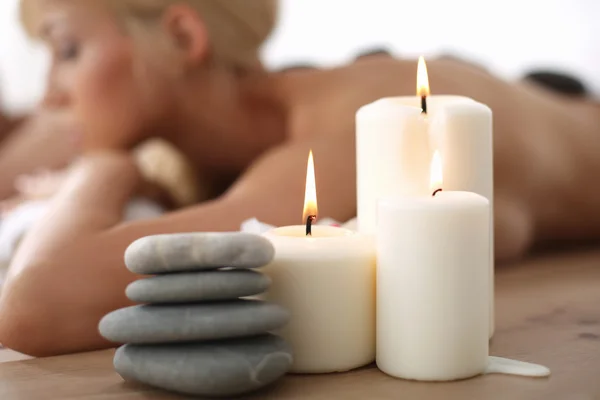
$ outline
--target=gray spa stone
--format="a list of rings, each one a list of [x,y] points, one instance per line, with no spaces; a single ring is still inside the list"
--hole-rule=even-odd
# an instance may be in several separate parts
[[[134,302],[143,303],[184,303],[208,301],[229,300],[261,294],[267,290],[271,282],[270,278],[260,273],[248,270],[225,270],[221,271],[209,271],[193,273],[183,273],[164,275],[136,281],[129,285],[126,290],[127,297]]]
[[[235,232],[236,233],[192,233],[151,236],[140,239],[131,244],[125,254],[125,262],[129,270],[138,274],[158,274],[216,269],[224,267],[239,268],[258,268],[270,263],[274,256],[274,249],[271,243],[261,236],[252,234]]]
[[[278,380],[289,370],[293,360],[290,347],[280,337],[269,335],[257,337],[192,344],[179,344],[147,346],[143,345],[126,345],[117,350],[114,360],[115,370],[126,380],[133,380],[159,388],[188,395],[211,397],[226,397],[242,395],[262,388]]]
[[[117,343],[148,344],[213,340],[258,335],[281,328],[289,321],[289,313],[280,306],[274,304],[250,300],[237,300],[222,303],[163,305],[146,305],[130,307],[115,311],[107,315],[100,321],[99,328],[101,335],[110,341]]]

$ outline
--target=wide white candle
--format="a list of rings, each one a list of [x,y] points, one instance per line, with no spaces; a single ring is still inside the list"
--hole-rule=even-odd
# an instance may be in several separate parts
[[[276,229],[266,234],[276,249],[275,260],[262,271],[272,278],[272,285],[263,298],[281,305],[291,311],[290,323],[279,332],[290,344],[294,352],[293,373],[322,373],[346,371],[369,364],[375,360],[375,256],[373,243],[357,233],[336,227],[314,226],[312,236],[307,238],[304,225]]]
[[[444,188],[450,191],[468,191],[483,195],[490,203],[490,293],[490,338],[494,330],[494,313],[493,190],[493,160],[492,113],[490,108],[467,97],[443,95],[429,96],[426,68],[421,59],[419,71],[419,90],[425,90],[427,109],[427,114],[422,113],[420,96],[411,96],[384,98],[363,107],[357,112],[357,225],[360,233],[374,235],[377,229],[377,200],[385,197],[401,195],[428,195],[427,170],[434,150],[440,150],[443,161]]]
[[[294,352],[294,360],[291,371],[298,373],[323,373],[347,371],[373,362],[375,358],[375,254],[374,243],[370,238],[342,228],[323,226],[311,226],[318,213],[314,163],[311,151],[307,169],[305,205],[302,219],[307,225],[285,227],[272,230],[265,235],[273,244],[275,249],[275,259],[262,271],[272,278],[272,285],[263,298],[287,308],[291,314],[291,320],[279,333],[290,343]]]
[[[466,192],[443,192],[434,196],[419,196],[381,200],[379,206],[379,221],[377,235],[377,366],[386,373],[398,378],[432,381],[443,381],[467,378],[484,372],[488,362],[489,280],[489,202],[483,196]]]

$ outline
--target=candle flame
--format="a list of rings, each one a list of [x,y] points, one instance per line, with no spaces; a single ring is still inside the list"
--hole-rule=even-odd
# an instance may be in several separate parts
[[[417,96],[421,97],[425,97],[430,95],[430,91],[428,73],[426,64],[423,56],[421,56],[418,61],[417,82]]]
[[[312,150],[310,150],[307,169],[305,196],[304,208],[303,213],[303,224],[305,224],[309,216],[317,216],[318,214],[316,187],[314,160]]]
[[[430,175],[430,187],[432,191],[435,191],[441,189],[443,185],[443,169],[441,156],[439,151],[435,151],[431,164]]]

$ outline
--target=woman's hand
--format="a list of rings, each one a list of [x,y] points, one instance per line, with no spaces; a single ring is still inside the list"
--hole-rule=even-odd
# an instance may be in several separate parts
[[[25,175],[16,179],[15,186],[18,192],[21,196],[30,200],[45,199],[51,198],[53,196],[59,191],[67,178],[69,171],[66,169],[53,171],[45,170],[35,174]]]
[[[5,216],[9,214],[24,203],[39,200],[46,200],[51,198],[58,193],[63,186],[69,175],[70,169],[54,170],[43,170],[37,173],[18,177],[15,182],[15,187],[18,193],[11,198],[4,201],[0,202],[0,215]],[[134,196],[141,197],[153,200],[165,207],[170,209],[173,205],[173,202],[168,193],[161,187],[155,183],[146,181],[142,179],[139,184]],[[89,159],[85,161],[98,162],[98,168],[102,168],[106,165],[105,158],[110,158],[110,152],[104,152],[100,153],[96,151],[85,157]],[[125,154],[125,157],[133,159],[131,156]]]
[[[17,194],[13,197],[4,201],[0,202],[0,215],[5,216],[9,214],[23,204],[30,201],[50,199],[59,191],[67,177],[68,170],[58,170],[56,171],[45,170],[34,174],[21,176],[16,179],[15,186]]]
[[[14,130],[10,134],[1,144],[0,149],[0,199],[4,200],[18,195],[14,182],[19,176],[31,174],[43,169],[54,170],[65,168],[75,156],[78,150],[74,145],[76,128],[64,115],[56,112],[49,112],[37,109],[35,113],[30,116]]]

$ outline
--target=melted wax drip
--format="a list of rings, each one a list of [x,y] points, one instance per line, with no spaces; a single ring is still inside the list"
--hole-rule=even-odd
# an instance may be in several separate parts
[[[540,365],[503,358],[497,357],[488,357],[488,366],[483,374],[500,374],[513,375],[538,378],[547,377],[552,373],[548,368]]]

